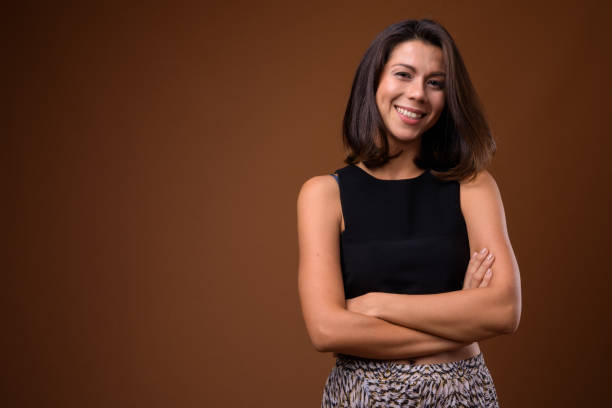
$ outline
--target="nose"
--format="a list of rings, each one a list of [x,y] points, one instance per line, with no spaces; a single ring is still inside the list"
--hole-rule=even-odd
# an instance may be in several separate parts
[[[424,84],[420,81],[415,80],[410,82],[407,86],[406,92],[409,99],[421,102],[425,100],[425,95]]]

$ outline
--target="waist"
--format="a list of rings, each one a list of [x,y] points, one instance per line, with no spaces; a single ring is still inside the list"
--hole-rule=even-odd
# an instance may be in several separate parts
[[[414,365],[431,364],[449,363],[467,359],[478,355],[480,352],[479,344],[476,342],[475,342],[459,349],[425,356],[417,357],[410,359],[392,360],[393,362],[401,364],[410,364]]]
[[[425,356],[415,357],[411,359],[397,359],[383,360],[386,361],[398,364],[415,365],[438,364],[451,363],[472,358],[481,353],[478,342],[474,342],[459,349]],[[333,354],[337,357],[339,356],[335,353]]]

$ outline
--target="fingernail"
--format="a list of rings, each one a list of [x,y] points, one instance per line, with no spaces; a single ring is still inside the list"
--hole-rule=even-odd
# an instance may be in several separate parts
[[[472,258],[475,258],[478,253],[476,252],[475,251],[472,255]]]
[[[491,260],[493,257],[492,253],[491,255],[490,253],[486,258],[486,260]]]
[[[488,248],[484,248],[480,251],[482,254],[486,253],[487,249]]]
[[[486,271],[486,276],[489,277],[491,275],[492,271],[490,268]]]

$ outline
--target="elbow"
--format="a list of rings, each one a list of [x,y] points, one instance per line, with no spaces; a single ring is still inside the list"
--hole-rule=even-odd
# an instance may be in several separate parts
[[[508,305],[505,306],[505,312],[504,310],[502,333],[505,334],[512,334],[516,332],[520,323],[521,309],[520,301],[515,301],[517,302],[512,302]]]
[[[314,329],[310,335],[312,345],[313,345],[316,351],[323,353],[332,351],[332,336],[330,331],[324,323],[321,323]]]
[[[323,353],[328,351],[328,343],[326,339],[320,334],[315,334],[317,335],[311,335],[311,342],[314,347],[316,351]]]
[[[342,313],[346,313],[346,311],[333,309],[327,311],[324,317],[314,320],[308,330],[311,342],[315,349],[319,352],[337,352],[338,346],[346,344],[346,338],[341,334],[345,331],[340,328],[346,326],[342,324]]]
[[[310,325],[307,327],[307,331],[310,342],[317,352],[325,352],[327,346],[327,342],[323,334],[324,332],[321,330],[319,325]]]
[[[506,287],[504,290],[495,289],[496,291],[491,298],[491,319],[489,328],[494,336],[509,334],[514,334],[517,330],[519,325],[521,312],[521,297],[520,292]]]

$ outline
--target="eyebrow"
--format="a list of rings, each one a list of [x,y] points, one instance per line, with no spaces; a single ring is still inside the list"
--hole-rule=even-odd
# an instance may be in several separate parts
[[[396,64],[394,64],[393,67],[398,66],[403,66],[416,72],[417,70],[412,66],[408,64],[400,63]],[[431,72],[429,76],[444,76],[446,75],[445,72],[440,71]]]

